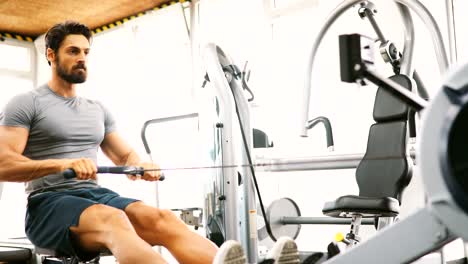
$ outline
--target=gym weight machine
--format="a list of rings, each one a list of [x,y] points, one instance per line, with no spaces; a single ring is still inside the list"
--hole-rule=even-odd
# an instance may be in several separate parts
[[[427,205],[413,214],[376,234],[375,236],[326,262],[331,264],[342,263],[409,263],[437,249],[459,237],[464,239],[468,239],[468,232],[466,228],[468,221],[468,177],[466,151],[468,143],[465,136],[468,131],[468,64],[463,65],[450,73],[444,82],[444,86],[428,104],[418,96],[408,93],[398,84],[380,76],[368,68],[368,63],[359,56],[351,56],[342,69],[350,70],[341,76],[344,81],[358,81],[365,79],[379,85],[417,110],[424,110],[423,115],[424,119],[421,136],[420,147],[417,155],[419,162],[427,196]],[[406,241],[403,247],[394,241]],[[354,39],[361,38],[359,35],[349,36]]]

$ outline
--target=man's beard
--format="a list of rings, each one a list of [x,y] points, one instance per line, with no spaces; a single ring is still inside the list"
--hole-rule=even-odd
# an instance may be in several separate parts
[[[86,71],[86,67],[82,64],[74,66],[71,70],[71,73],[67,73],[65,67],[64,69],[60,63],[59,64],[59,59],[57,56],[56,65],[57,65],[56,69],[58,76],[62,78],[64,80],[70,83],[82,83],[86,81],[87,76]],[[72,72],[76,69],[83,69],[84,71],[85,72],[81,74]]]

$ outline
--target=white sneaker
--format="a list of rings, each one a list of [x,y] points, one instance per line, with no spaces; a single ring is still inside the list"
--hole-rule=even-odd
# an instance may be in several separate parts
[[[217,253],[213,262],[213,264],[245,264],[247,263],[243,248],[239,242],[233,240],[229,240],[222,244]]]
[[[264,263],[279,264],[299,264],[300,262],[299,254],[297,246],[294,240],[288,237],[280,237],[275,243],[272,248],[268,253],[265,259]]]

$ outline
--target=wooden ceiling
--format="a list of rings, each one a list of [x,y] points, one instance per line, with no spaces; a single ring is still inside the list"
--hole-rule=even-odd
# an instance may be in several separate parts
[[[67,20],[75,20],[85,24],[92,30],[154,8],[178,2],[173,0],[69,0],[0,0],[0,33],[9,33],[18,34],[24,36],[36,37],[46,32],[48,28],[57,23]],[[179,2],[186,2],[182,0]]]

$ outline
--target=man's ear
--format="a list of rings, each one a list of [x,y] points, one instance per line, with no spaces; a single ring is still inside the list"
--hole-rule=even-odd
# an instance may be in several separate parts
[[[47,59],[51,64],[54,60],[55,62],[55,53],[53,49],[49,48],[48,47],[46,52],[47,54]]]

